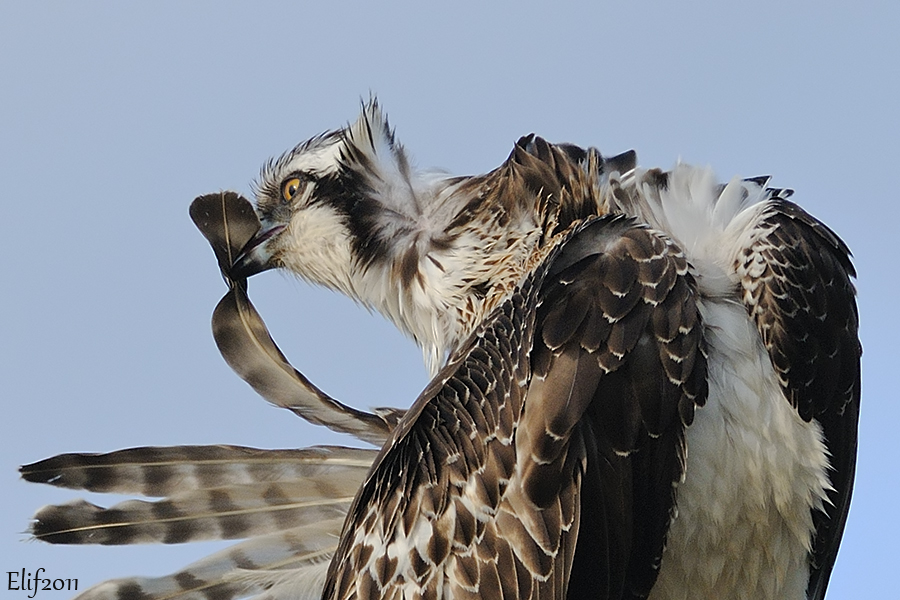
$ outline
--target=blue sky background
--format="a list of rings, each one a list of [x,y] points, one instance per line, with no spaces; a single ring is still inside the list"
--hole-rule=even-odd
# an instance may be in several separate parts
[[[599,2],[583,3],[459,2],[432,7],[413,2],[361,7],[348,2],[220,2],[86,3],[0,3],[0,249],[4,274],[0,289],[0,487],[0,572],[43,567],[53,577],[78,577],[82,588],[112,576],[168,573],[216,546],[112,548],[58,547],[27,541],[23,532],[34,509],[76,494],[18,481],[16,466],[65,451],[107,451],[139,445],[226,443],[278,448],[350,441],[267,405],[230,371],[218,354],[209,331],[210,312],[225,290],[210,249],[187,217],[194,196],[227,188],[247,194],[261,164],[304,138],[355,119],[361,100],[376,92],[417,164],[464,174],[485,172],[503,162],[518,136],[534,131],[550,140],[595,145],[608,155],[635,148],[643,165],[669,167],[677,160],[712,165],[721,178],[773,174],[775,185],[796,188],[796,200],[839,232],[855,253],[865,354],[858,479],[847,531],[828,595],[831,600],[894,596],[900,522],[895,511],[900,485],[897,444],[898,294],[895,253],[898,221],[897,174],[900,157],[900,47],[897,2],[758,2],[738,7],[718,2]],[[338,296],[269,272],[251,281],[251,296],[289,359],[324,390],[356,406],[408,405],[427,380],[419,352],[387,323]],[[19,597],[3,581],[0,597]]]

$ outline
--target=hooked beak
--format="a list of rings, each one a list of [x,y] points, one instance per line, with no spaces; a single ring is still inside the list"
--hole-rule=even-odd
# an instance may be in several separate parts
[[[259,231],[249,240],[235,260],[231,267],[229,275],[233,280],[240,280],[275,267],[272,254],[268,249],[267,242],[285,229],[286,225],[276,225]]]

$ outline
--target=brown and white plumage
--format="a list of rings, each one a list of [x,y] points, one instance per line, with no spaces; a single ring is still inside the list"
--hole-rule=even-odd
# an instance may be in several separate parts
[[[682,432],[705,393],[704,360],[700,351],[701,330],[691,282],[683,256],[664,239],[624,218],[608,218],[578,226],[480,327],[419,398],[384,449],[352,509],[325,588],[325,598],[483,597],[552,598],[589,594],[619,598],[624,593],[645,593],[651,587],[672,508],[673,486],[682,473]],[[608,278],[611,271],[632,272],[628,280]],[[662,376],[657,379],[642,370],[648,367]]]
[[[281,599],[308,585],[310,597],[335,598],[579,598],[823,598],[845,522],[853,479],[859,398],[859,344],[849,251],[833,233],[760,178],[718,184],[708,170],[679,165],[670,172],[637,169],[633,152],[606,160],[597,152],[525,136],[502,166],[483,176],[456,177],[416,172],[373,101],[352,126],[311,139],[265,166],[258,187],[257,208],[263,224],[233,265],[230,250],[223,268],[236,280],[275,266],[342,292],[385,315],[420,344],[435,377],[407,414],[368,420],[316,395],[309,382],[293,379],[297,394],[260,390],[269,400],[343,431],[357,429],[375,440],[400,419],[349,506],[320,490],[320,498],[350,509],[338,537],[317,551],[331,563],[308,561],[306,552],[328,536],[298,542],[300,567],[293,572],[217,575],[222,598],[258,593]],[[112,584],[110,597],[162,598],[149,583]],[[239,579],[247,589],[229,587]]]

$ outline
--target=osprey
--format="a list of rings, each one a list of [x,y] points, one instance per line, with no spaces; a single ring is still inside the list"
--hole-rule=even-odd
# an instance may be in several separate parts
[[[607,159],[597,151],[525,136],[502,166],[483,176],[459,177],[415,171],[374,100],[351,126],[306,141],[264,167],[258,184],[256,210],[263,226],[223,268],[237,282],[264,269],[279,268],[343,293],[383,314],[420,345],[434,378],[406,413],[345,411],[296,373],[304,402],[279,401],[277,386],[243,375],[269,399],[316,421],[384,445],[379,452],[333,448],[275,451],[220,447],[127,450],[105,455],[65,455],[22,468],[27,479],[72,487],[169,497],[162,501],[102,509],[82,502],[41,509],[32,528],[38,538],[70,543],[118,543],[226,537],[251,539],[167,578],[118,580],[94,587],[85,598],[136,598],[386,598],[823,599],[846,519],[853,482],[860,389],[858,320],[848,248],[831,230],[788,200],[791,191],[770,188],[766,177],[717,183],[710,171],[680,164],[670,171],[638,169],[633,151]]]

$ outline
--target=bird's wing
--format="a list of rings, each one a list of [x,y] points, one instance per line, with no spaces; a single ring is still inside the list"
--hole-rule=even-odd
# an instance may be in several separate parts
[[[832,490],[828,492],[828,504],[813,513],[815,530],[808,598],[814,600],[823,598],[838,549],[849,507],[855,470],[860,393],[860,365],[861,347],[858,337],[858,315],[852,279],[855,275],[848,248],[830,229],[787,199],[788,194],[778,190],[770,190],[771,199],[757,222],[753,238],[743,251],[736,265],[743,289],[743,300],[762,337],[786,397],[805,421],[819,421],[830,458]]]
[[[683,255],[663,236],[620,217],[604,217],[577,227],[479,327],[418,399],[386,445],[353,504],[326,582],[324,598],[400,598],[405,592],[427,598],[562,598],[568,593],[608,599],[645,597],[654,583],[673,507],[674,489],[684,469],[683,429],[706,394],[706,369],[694,286]]]
[[[294,585],[305,578],[322,579],[348,508],[375,457],[377,451],[334,447],[316,447],[299,450],[264,450],[232,446],[187,446],[162,448],[137,448],[104,454],[64,454],[20,468],[23,478],[29,481],[88,491],[163,497],[155,502],[130,500],[105,509],[80,500],[57,506],[46,506],[37,512],[30,530],[36,538],[53,543],[111,545],[150,542],[177,543],[208,539],[247,539],[166,577],[119,579],[102,583],[82,593],[81,600],[115,599],[120,600],[224,600],[258,594],[277,585]]]

